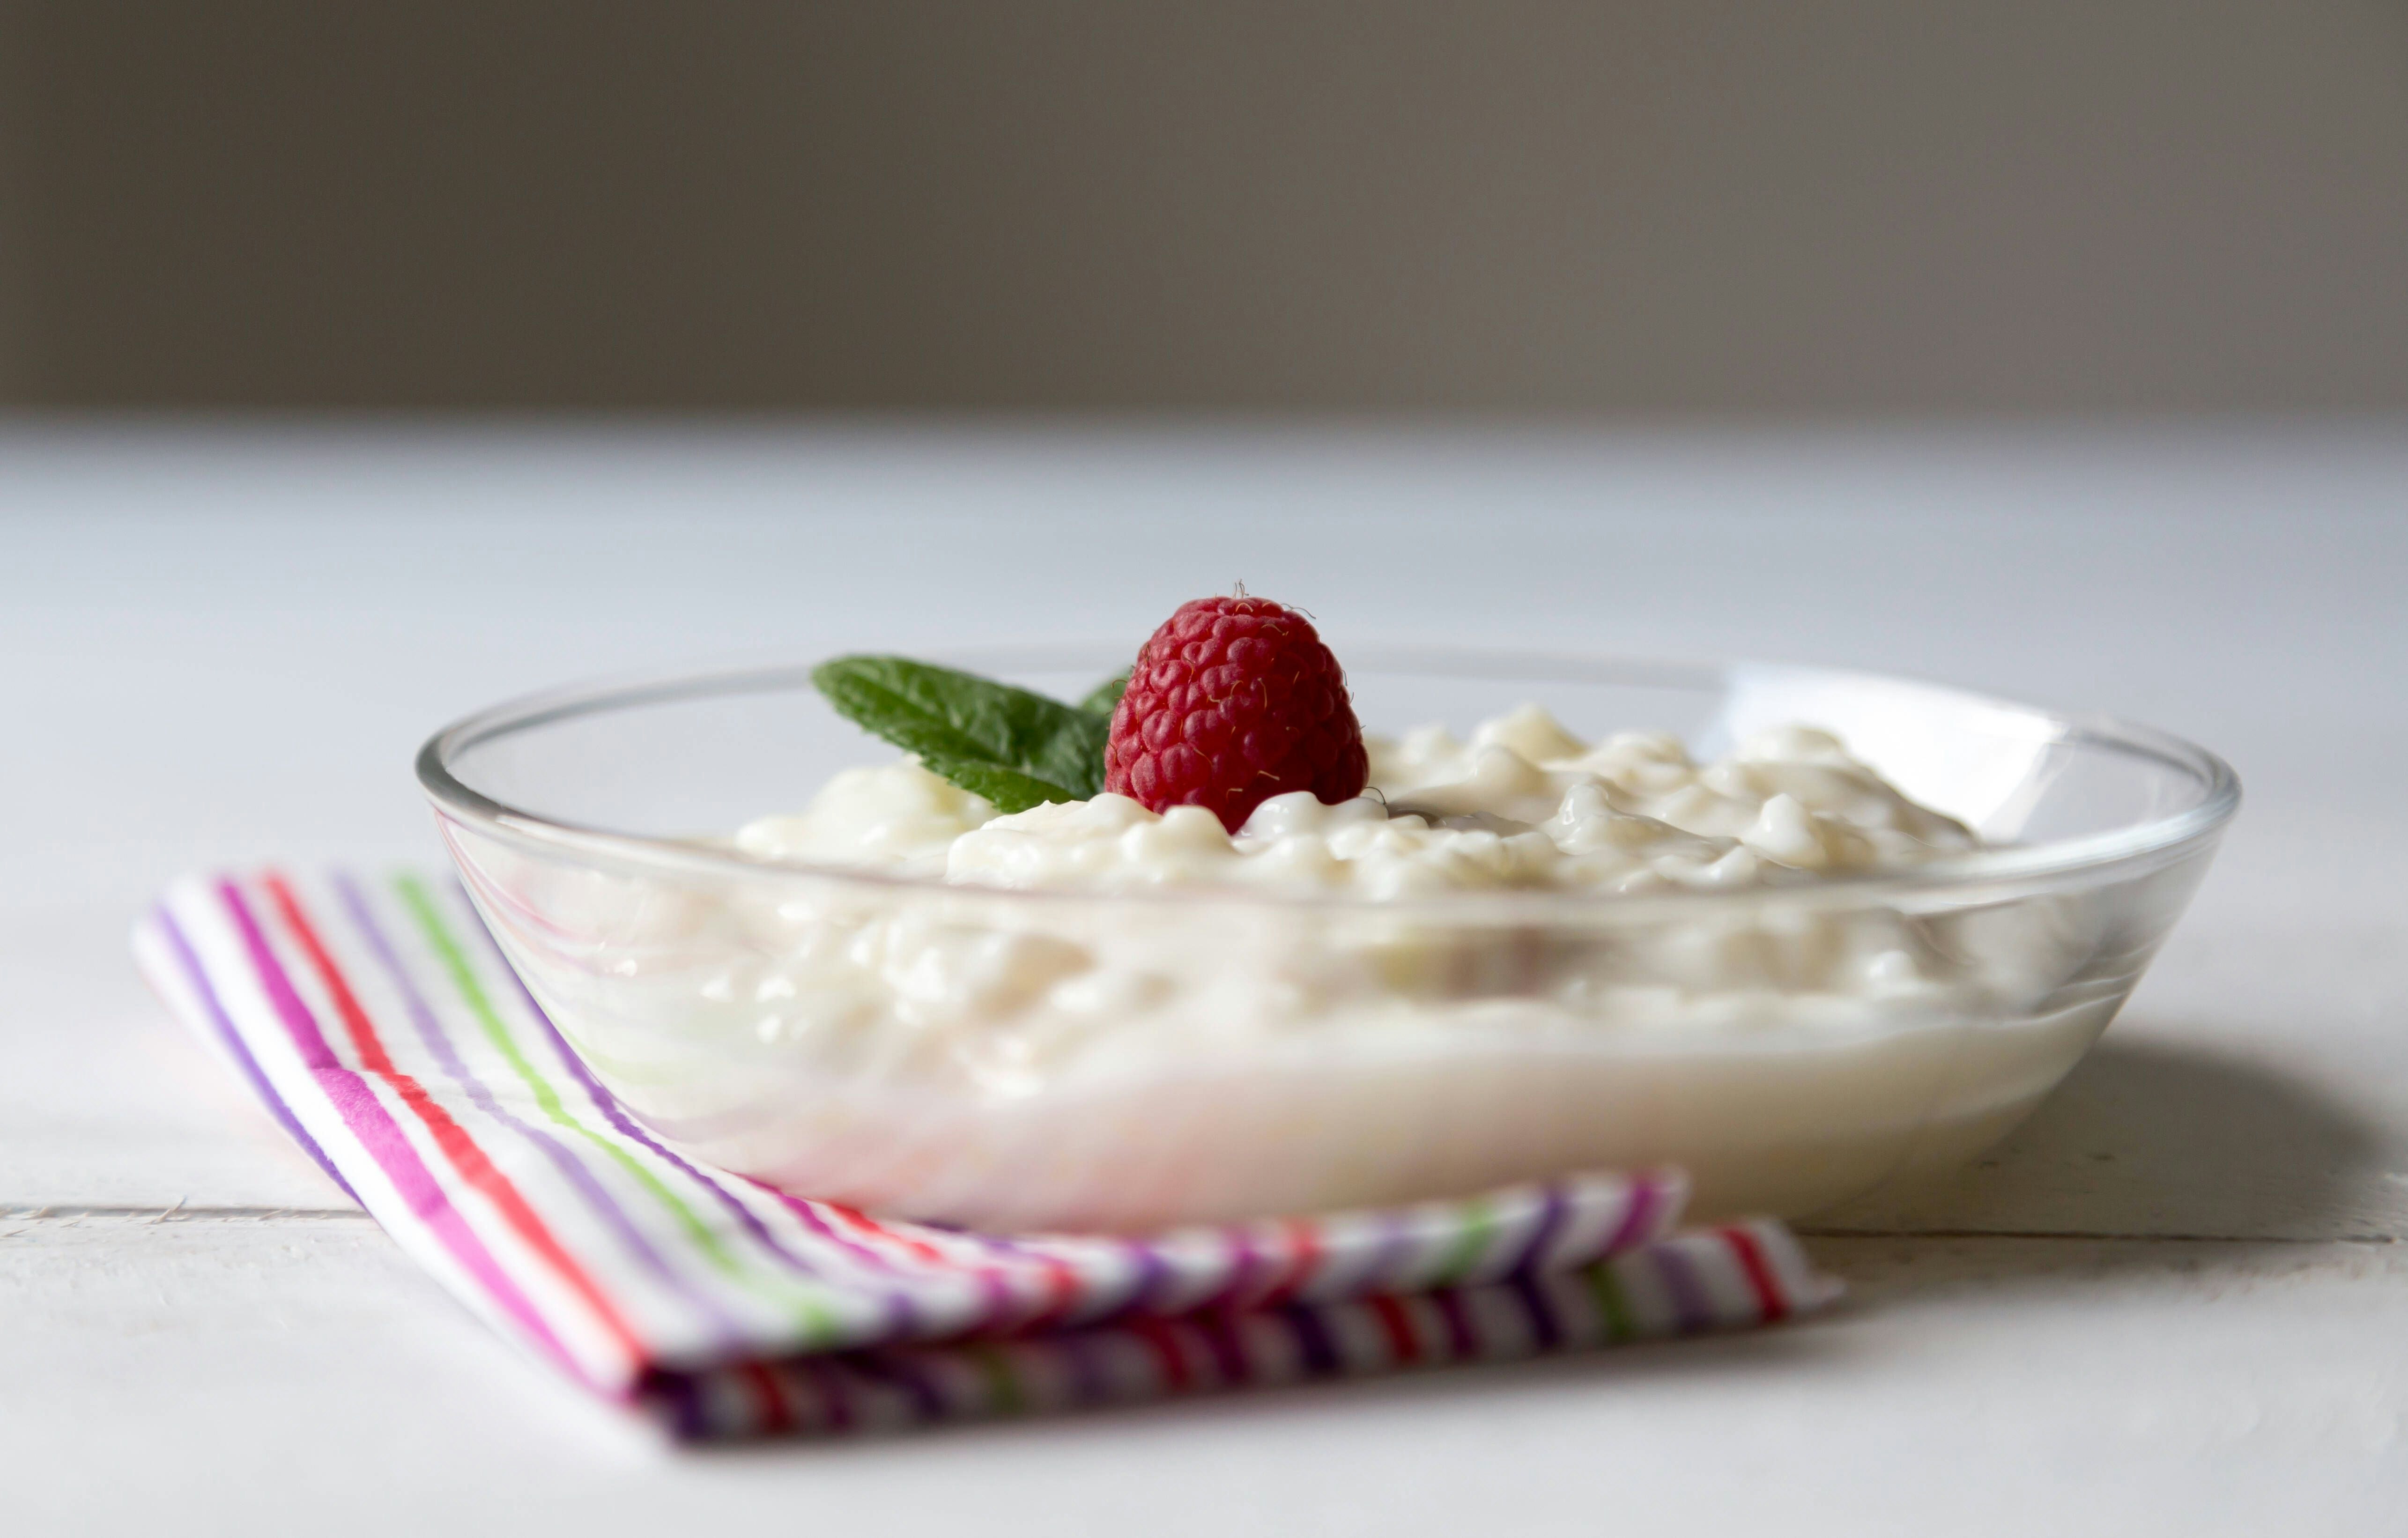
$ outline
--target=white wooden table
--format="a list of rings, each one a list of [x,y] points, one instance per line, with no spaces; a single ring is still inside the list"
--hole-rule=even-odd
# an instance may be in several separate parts
[[[0,1531],[280,1532],[796,1531],[1598,1532],[2400,1532],[2408,1519],[2408,432],[1628,436],[1022,432],[78,433],[0,429],[0,667],[7,680],[0,855]],[[400,1258],[161,1015],[124,960],[124,925],[165,876],[211,862],[435,854],[407,767],[422,734],[471,705],[569,676],[733,651],[1142,634],[1178,601],[1236,579],[1315,610],[1333,638],[1415,635],[1674,655],[1756,654],[1895,668],[2152,720],[2225,751],[2252,797],[2195,910],[2108,1041],[2013,1143],[1939,1199],[1853,1214],[1813,1243],[1856,1289],[1842,1315],[1792,1331],[1513,1368],[1261,1395],[853,1445],[674,1454],[515,1360]]]

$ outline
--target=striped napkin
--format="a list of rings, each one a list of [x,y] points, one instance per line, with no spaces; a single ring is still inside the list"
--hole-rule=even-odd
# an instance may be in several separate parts
[[[154,989],[244,1079],[288,1132],[419,1261],[501,1334],[595,1391],[647,1411],[681,1439],[862,1431],[1524,1355],[1768,1323],[1818,1307],[1836,1293],[1775,1222],[1673,1232],[1684,1191],[1677,1174],[1598,1175],[1408,1209],[1306,1217],[1151,1237],[998,1236],[879,1218],[696,1163],[650,1134],[594,1079],[517,979],[455,882],[419,873],[301,878],[275,872],[180,882],[136,929],[135,954]]]

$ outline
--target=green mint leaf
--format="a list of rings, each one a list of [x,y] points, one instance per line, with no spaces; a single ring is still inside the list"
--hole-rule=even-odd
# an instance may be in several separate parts
[[[1064,803],[1083,798],[1068,789],[991,762],[951,758],[939,754],[921,754],[921,762],[925,768],[961,789],[980,796],[1005,814],[1025,811],[1049,802]]]
[[[988,800],[1007,814],[1046,802],[1088,799],[1101,790],[1108,719],[1039,694],[969,674],[895,656],[849,656],[831,660],[813,671],[813,682],[841,714],[871,733],[918,756],[932,772]]]
[[[1079,708],[1089,713],[1110,719],[1130,682],[1130,673],[1125,671],[1097,686],[1079,702]]]

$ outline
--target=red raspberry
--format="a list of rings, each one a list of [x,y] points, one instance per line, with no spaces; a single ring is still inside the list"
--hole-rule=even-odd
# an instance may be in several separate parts
[[[1361,793],[1369,772],[1361,732],[1338,662],[1304,616],[1277,603],[1243,595],[1194,600],[1179,607],[1141,648],[1112,719],[1106,754],[1106,788],[1161,812],[1181,804],[1206,806],[1234,833],[1261,802],[1276,794],[1309,790],[1323,803],[1336,804]]]

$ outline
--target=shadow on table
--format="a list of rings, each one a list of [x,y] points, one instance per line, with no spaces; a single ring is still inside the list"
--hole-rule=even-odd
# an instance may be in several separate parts
[[[1799,1227],[1809,1234],[1830,1236],[2151,1238],[2252,1242],[2384,1237],[2388,1231],[2382,1192],[2368,1180],[2384,1145],[2379,1129],[2318,1088],[2279,1068],[2203,1048],[2111,1038],[2087,1057],[2022,1128],[1974,1165],[1936,1185],[1911,1191],[1882,1191]]]

